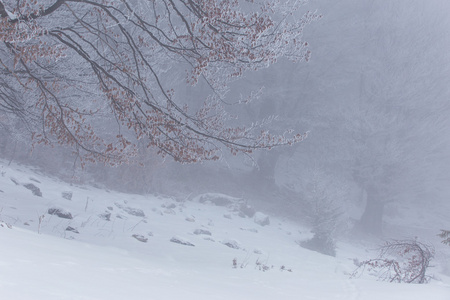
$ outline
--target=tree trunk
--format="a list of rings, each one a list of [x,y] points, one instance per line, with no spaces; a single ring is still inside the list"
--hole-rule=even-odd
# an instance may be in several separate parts
[[[256,189],[264,193],[268,192],[272,193],[277,190],[275,179],[275,169],[279,158],[281,153],[278,149],[276,150],[272,150],[269,152],[262,152],[260,156],[257,161],[258,166],[254,168],[252,176],[254,184]]]
[[[15,156],[16,152],[17,145],[17,141],[15,141],[14,148],[11,154],[10,161],[9,159],[8,166],[10,166]]]
[[[372,189],[368,189],[367,194],[367,198],[366,205],[365,209],[357,226],[363,232],[378,236],[382,236],[382,220],[384,209],[384,203],[377,193]]]

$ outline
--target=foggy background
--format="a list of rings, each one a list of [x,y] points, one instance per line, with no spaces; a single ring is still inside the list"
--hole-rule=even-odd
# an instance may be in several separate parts
[[[274,132],[280,132],[287,127],[299,132],[308,132],[308,139],[294,146],[274,149],[268,152],[258,152],[252,157],[233,157],[225,152],[222,161],[192,165],[182,165],[159,158],[153,150],[142,147],[136,164],[112,168],[99,165],[88,165],[84,170],[79,167],[70,149],[36,147],[32,150],[29,142],[11,134],[4,128],[1,132],[0,155],[7,160],[29,164],[69,182],[93,184],[102,187],[135,193],[160,193],[178,197],[192,197],[202,192],[219,192],[246,199],[252,205],[299,221],[310,222],[315,213],[332,215],[335,211],[339,217],[338,232],[358,231],[378,235],[389,234],[396,217],[405,214],[445,214],[449,193],[450,133],[449,118],[450,38],[449,3],[443,0],[397,0],[393,1],[371,0],[317,0],[309,3],[305,9],[317,10],[323,17],[306,28],[305,37],[312,51],[311,62],[295,64],[282,60],[270,68],[248,75],[233,84],[226,100],[233,104],[240,95],[245,95],[265,86],[260,99],[246,106],[227,106],[230,112],[239,116],[238,123],[246,124],[273,116],[278,118],[269,125]],[[209,92],[200,85],[195,87],[186,87],[185,93],[177,95],[180,100],[196,105],[197,96],[203,96]],[[411,228],[411,237],[416,233]]]

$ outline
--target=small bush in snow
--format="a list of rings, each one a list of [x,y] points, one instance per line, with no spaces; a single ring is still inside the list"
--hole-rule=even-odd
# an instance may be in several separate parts
[[[280,271],[283,271],[292,272],[292,269],[288,268],[283,265],[280,267]]]
[[[267,263],[260,262],[258,258],[255,263],[256,266],[255,267],[259,270],[265,272],[269,270],[274,268],[273,264],[272,266],[268,266]]]
[[[106,211],[103,213],[98,215],[98,217],[104,220],[109,221],[110,221],[111,215],[112,214],[108,211]]]
[[[40,234],[40,230],[42,225],[42,223],[45,217],[45,215],[40,215],[38,218],[38,234]]]
[[[267,260],[263,262],[258,258],[255,262],[255,269],[264,272],[274,269],[274,265],[268,265]],[[238,269],[236,268],[240,267],[238,268],[243,268],[247,267],[248,263],[249,257],[245,257],[247,258],[241,263],[238,262],[237,258],[232,259],[232,268]],[[279,267],[279,270],[282,271],[292,272],[292,269],[283,265]]]
[[[74,194],[70,191],[63,191],[62,193],[62,197],[67,200],[71,200],[73,195]]]
[[[12,229],[12,225],[11,225],[8,223],[1,221],[0,222],[0,227],[2,227]]]
[[[380,248],[380,252],[377,258],[368,260],[358,263],[358,267],[351,276],[354,277],[361,274],[366,270],[370,272],[380,280],[383,281],[403,283],[415,283],[419,284],[428,283],[430,277],[426,273],[429,266],[430,262],[434,256],[434,247],[421,243],[416,240],[395,240],[386,243]]]
[[[237,268],[237,258],[234,258],[232,261],[232,266],[233,268]]]
[[[441,230],[441,233],[437,235],[443,239],[442,242],[442,243],[450,246],[450,230]]]

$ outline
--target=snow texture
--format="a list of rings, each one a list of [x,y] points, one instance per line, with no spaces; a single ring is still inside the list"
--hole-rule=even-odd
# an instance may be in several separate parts
[[[365,259],[376,253],[374,245],[368,242],[339,242],[336,257],[326,256],[300,247],[296,242],[310,238],[309,228],[270,215],[271,225],[252,230],[255,224],[252,218],[222,218],[229,208],[196,201],[185,201],[183,210],[175,215],[157,213],[162,204],[175,201],[170,198],[148,195],[131,195],[85,186],[72,186],[15,165],[7,167],[5,162],[1,161],[5,175],[0,177],[0,243],[0,298],[26,300],[30,299],[60,300],[171,299],[196,300],[200,299],[233,300],[313,299],[388,300],[446,300],[450,299],[450,278],[444,274],[444,260],[437,260],[433,282],[423,285],[392,284],[378,281],[368,274],[360,278],[350,279],[349,274],[355,269],[353,258]],[[21,182],[32,176],[41,182],[39,186],[43,193],[43,197],[36,197],[27,190],[10,180],[11,176]],[[50,207],[72,214],[72,220],[46,214]],[[74,191],[71,202],[61,197],[62,191]],[[109,221],[101,217],[106,211],[112,212]],[[431,216],[427,221],[431,228],[434,220]],[[130,214],[126,210],[143,213]]]

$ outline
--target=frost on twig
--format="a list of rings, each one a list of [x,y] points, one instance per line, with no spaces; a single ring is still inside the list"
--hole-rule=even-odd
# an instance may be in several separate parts
[[[429,282],[430,276],[426,274],[427,270],[430,266],[430,262],[434,256],[434,248],[430,245],[419,242],[416,239],[412,240],[395,240],[387,242],[379,249],[379,256],[376,258],[357,263],[357,268],[350,277],[355,277],[360,276],[366,271],[383,281],[402,283],[414,283],[421,284]]]

